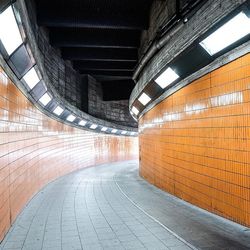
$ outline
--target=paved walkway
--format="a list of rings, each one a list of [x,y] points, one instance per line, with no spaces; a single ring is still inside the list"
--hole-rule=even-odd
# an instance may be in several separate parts
[[[233,249],[237,250],[244,249],[250,249],[250,229],[243,227],[194,207],[150,185],[138,176],[137,162],[133,161],[123,162],[103,165],[79,171],[61,178],[48,185],[35,196],[20,215],[0,246],[4,250],[14,250],[18,249],[27,250],[57,250],[106,249],[110,250],[115,249],[151,249],[155,250],[168,249],[180,250],[201,249]]]

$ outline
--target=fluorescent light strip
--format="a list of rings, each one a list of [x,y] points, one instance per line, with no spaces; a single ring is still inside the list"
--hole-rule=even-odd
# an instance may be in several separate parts
[[[77,124],[81,126],[85,126],[87,123],[87,121],[82,120]]]
[[[70,115],[67,117],[67,121],[72,122],[77,118],[73,115]]]
[[[112,129],[111,133],[115,133],[119,130],[116,129]]]
[[[9,6],[4,12],[0,14],[0,38],[2,43],[8,54],[9,55],[10,55],[23,43],[21,35],[16,21],[12,6]]]
[[[139,111],[134,105],[132,108],[132,112],[136,115],[138,115]]]
[[[142,93],[142,95],[137,99],[142,103],[140,104],[146,105],[149,101],[150,103],[151,99],[146,93]]]
[[[92,129],[96,129],[98,126],[99,125],[93,124],[89,127]]]
[[[127,133],[127,131],[122,131],[121,134],[126,135]]]
[[[100,130],[104,132],[107,131],[107,127],[104,127]]]
[[[130,135],[135,135],[136,133],[135,132],[131,132]]]
[[[179,78],[179,75],[174,72],[169,66],[155,81],[163,90],[165,88]]]
[[[39,103],[40,102],[45,106],[53,99],[48,95],[50,94],[46,93],[39,99]]]
[[[222,50],[250,33],[250,20],[246,15],[244,12],[240,12],[240,13],[231,19],[201,42],[200,44],[211,56]]]
[[[32,90],[37,84],[40,80],[36,71],[34,67],[32,68],[24,75],[23,79],[29,87]]]
[[[53,113],[57,115],[58,116],[60,116],[64,110],[64,109],[59,106],[58,106],[54,109]]]

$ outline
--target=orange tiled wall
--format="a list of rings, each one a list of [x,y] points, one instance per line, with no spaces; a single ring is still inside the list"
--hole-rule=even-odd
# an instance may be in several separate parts
[[[43,114],[34,107],[21,93],[0,69],[0,242],[13,221],[24,206],[34,194],[48,182],[58,177],[75,170],[89,166],[106,162],[131,159],[137,157],[137,138],[121,137],[88,132],[71,127],[56,121]]]
[[[239,223],[250,226],[250,53],[206,75],[180,90],[157,105],[140,119],[139,126],[141,131],[139,136],[140,154],[140,174],[147,180],[160,188],[193,204]]]

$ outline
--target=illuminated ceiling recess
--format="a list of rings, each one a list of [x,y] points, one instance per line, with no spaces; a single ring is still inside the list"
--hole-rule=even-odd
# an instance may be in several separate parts
[[[34,67],[32,68],[24,75],[23,79],[29,87],[31,90],[37,85],[40,80],[36,71]]]
[[[89,127],[94,130],[98,127],[98,126],[99,125],[93,124]]]
[[[147,94],[143,93],[142,94],[138,99],[141,103],[141,104],[145,105],[151,101],[151,99]]]
[[[48,95],[50,94],[46,93],[39,99],[39,103],[40,102],[45,106],[53,99]]]
[[[70,122],[76,122],[76,124],[83,127],[87,125],[88,121],[83,120],[71,114],[64,118],[62,114],[66,108],[67,105],[60,104],[52,94],[47,91],[46,83],[44,82],[33,58],[31,54],[27,49],[28,44],[24,42],[21,34],[25,34],[20,31],[13,7],[14,6],[10,5],[0,14],[0,51],[10,68],[17,77],[21,82],[27,91],[40,106],[49,112],[54,114],[59,117],[63,120],[65,119]],[[93,124],[89,127],[92,129],[96,129],[99,125]],[[108,127],[103,127],[100,131],[104,132],[108,131]],[[115,134],[116,133],[124,130],[116,130]],[[65,106],[64,110],[61,105]],[[56,102],[57,104],[56,109],[55,106]],[[41,97],[41,91],[43,94]],[[22,62],[20,65],[20,61]],[[67,107],[69,110],[71,109]]]
[[[100,130],[104,132],[107,131],[107,127],[104,127]]]
[[[72,122],[77,118],[73,115],[70,115],[67,117],[67,121]]]
[[[10,55],[23,43],[19,28],[18,27],[15,16],[11,5],[5,11],[1,13],[0,18],[0,38],[2,43],[5,48],[6,52]]]
[[[231,19],[219,28],[200,43],[200,44],[211,56],[215,54],[244,37],[250,33],[250,20],[246,15],[244,12],[240,12],[240,13]]]
[[[223,53],[223,54],[240,45],[249,40],[250,28],[250,12],[249,7],[245,4],[243,4],[231,14],[232,18],[225,17],[220,23],[216,24],[217,28],[213,27],[204,34],[203,37],[199,38],[184,51],[166,65],[166,69],[161,73],[151,82],[149,82],[137,99],[135,99],[132,105],[131,113],[137,117],[139,113],[142,112],[152,99],[156,99],[162,95],[168,86],[175,83],[181,79],[183,79],[198,71],[202,68],[206,66]],[[152,93],[153,86],[155,83],[161,88]],[[151,89],[151,92],[145,91],[151,95],[151,98],[143,91],[146,89]]]
[[[62,107],[58,106],[54,109],[53,113],[57,115],[58,116],[60,116],[64,110]]]
[[[87,123],[87,121],[82,120],[77,124],[81,126],[85,126]]]
[[[133,114],[138,115],[139,111],[136,107],[133,106],[132,109],[132,113],[135,113]]]
[[[165,88],[179,78],[179,75],[174,72],[169,66],[155,81],[163,90]]]

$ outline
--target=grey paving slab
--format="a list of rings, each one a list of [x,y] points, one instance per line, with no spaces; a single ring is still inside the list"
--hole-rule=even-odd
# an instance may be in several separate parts
[[[159,250],[163,249],[167,250],[210,249],[233,249],[237,250],[250,249],[250,234],[248,229],[196,208],[154,187],[143,180],[138,175],[138,165],[136,161],[128,161],[103,165],[72,173],[49,184],[35,196],[19,216],[0,245],[0,250],[65,250],[132,249],[138,250],[142,249]]]

